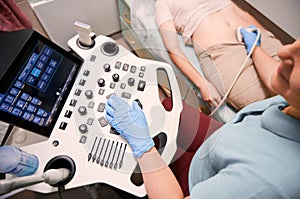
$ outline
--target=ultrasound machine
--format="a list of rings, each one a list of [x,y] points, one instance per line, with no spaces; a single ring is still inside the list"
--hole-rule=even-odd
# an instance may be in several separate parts
[[[174,72],[169,64],[140,58],[135,55],[109,37],[92,35],[90,44],[83,43],[80,33],[70,39],[68,43],[71,51],[67,52],[57,45],[31,29],[7,33],[0,33],[1,53],[0,68],[0,120],[14,126],[10,143],[19,145],[24,150],[37,156],[39,160],[39,166],[35,174],[41,174],[50,169],[66,168],[71,171],[69,177],[61,184],[55,186],[44,183],[40,183],[26,187],[26,189],[42,193],[49,193],[57,191],[59,186],[63,186],[67,189],[95,183],[105,183],[137,196],[145,196],[146,192],[137,163],[128,144],[110,124],[105,120],[105,103],[111,94],[115,94],[131,104],[133,100],[137,101],[144,111],[149,127],[150,133],[153,139],[157,139],[156,146],[167,165],[171,162],[176,150],[176,140],[182,103],[178,84]],[[162,75],[169,87],[172,101],[172,110],[167,110],[163,107],[159,95],[159,82]],[[33,135],[36,135],[42,139],[33,142]],[[7,174],[6,179],[14,179],[14,176]]]

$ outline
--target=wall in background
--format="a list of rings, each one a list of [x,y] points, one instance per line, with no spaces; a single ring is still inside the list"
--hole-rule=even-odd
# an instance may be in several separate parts
[[[27,0],[15,0],[15,1],[18,6],[24,13],[29,19],[30,20],[32,24],[32,28],[46,37],[48,37],[48,36],[45,30],[41,24],[39,20],[36,16],[29,3]]]
[[[68,50],[67,41],[76,34],[76,31],[73,24],[77,20],[91,25],[94,32],[98,35],[109,35],[120,31],[120,27],[118,15],[118,11],[117,2],[114,0],[41,0],[39,1],[31,1],[31,5],[35,13],[52,41],[58,44],[62,47]]]
[[[298,20],[300,19],[300,11],[299,13],[300,5],[300,1],[298,0],[248,0],[244,0],[247,2],[260,12],[274,23],[284,30],[286,32],[295,39],[300,38],[300,28]]]

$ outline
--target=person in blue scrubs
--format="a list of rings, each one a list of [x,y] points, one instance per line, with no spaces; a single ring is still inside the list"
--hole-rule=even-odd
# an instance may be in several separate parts
[[[220,128],[205,141],[195,154],[191,163],[189,173],[189,190],[191,195],[186,198],[224,198],[228,199],[237,198],[300,198],[300,192],[300,38],[293,43],[285,46],[277,53],[281,60],[272,75],[271,80],[272,87],[279,95],[269,99],[249,105],[236,114],[235,118]],[[106,117],[108,121],[127,141],[131,147],[141,169],[146,190],[149,198],[184,198],[183,192],[169,167],[164,162],[157,151],[149,134],[147,122],[143,113],[137,104],[133,102],[132,107],[114,94],[109,99],[106,106]]]

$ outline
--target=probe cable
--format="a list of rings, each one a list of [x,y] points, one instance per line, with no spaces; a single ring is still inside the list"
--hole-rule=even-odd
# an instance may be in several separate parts
[[[261,33],[259,29],[260,28],[256,28],[251,30],[253,33],[253,31],[257,31],[257,36],[253,45],[248,55],[241,66],[240,69],[235,78],[231,84],[228,90],[225,94],[221,101],[217,106],[209,115],[209,117],[213,116],[215,113],[221,106],[224,103],[232,89],[242,72],[248,60],[252,54],[260,37]]]

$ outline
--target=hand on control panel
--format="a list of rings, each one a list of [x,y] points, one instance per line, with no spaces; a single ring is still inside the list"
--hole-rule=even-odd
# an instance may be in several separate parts
[[[133,101],[132,108],[124,101],[115,95],[112,95],[108,100],[106,106],[105,105],[106,111],[106,116],[107,120],[120,134],[127,141],[131,147],[133,152],[134,157],[139,158],[146,152],[155,145],[150,135],[147,122],[144,114],[140,106],[137,101]]]

